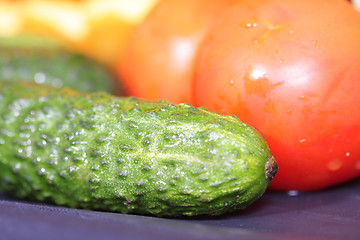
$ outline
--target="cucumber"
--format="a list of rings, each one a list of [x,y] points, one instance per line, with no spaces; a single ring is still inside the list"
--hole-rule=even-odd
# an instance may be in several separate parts
[[[149,102],[131,97],[118,97],[105,93],[84,93],[66,88],[56,89],[31,83],[0,82],[0,191],[16,197],[33,201],[42,201],[70,207],[125,213],[172,217],[176,216],[217,215],[236,210],[245,208],[262,196],[271,180],[276,174],[277,166],[264,139],[255,129],[232,116],[224,116],[209,111],[204,108],[196,108],[186,104],[172,105],[165,101]]]
[[[99,63],[80,54],[74,53],[63,48],[58,42],[53,39],[39,36],[29,35],[10,37],[0,37],[0,80],[14,80],[31,81],[40,84],[50,85],[56,88],[66,86],[81,91],[90,92],[101,91],[105,91],[110,93],[122,95],[124,92],[113,74],[104,66]]]

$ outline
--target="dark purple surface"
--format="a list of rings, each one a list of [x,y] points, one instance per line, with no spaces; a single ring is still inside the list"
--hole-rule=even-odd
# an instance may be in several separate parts
[[[15,200],[0,194],[0,239],[49,239],[53,240],[62,239],[135,239],[153,240],[168,239],[172,240],[183,239],[198,239],[211,240],[241,239],[258,240],[262,239],[321,240],[360,240],[360,178],[345,185],[323,191],[311,193],[301,193],[296,196],[291,196],[285,193],[268,192],[259,200],[247,209],[243,211],[238,211],[218,218],[208,217],[181,219],[168,219],[73,209],[52,206]]]

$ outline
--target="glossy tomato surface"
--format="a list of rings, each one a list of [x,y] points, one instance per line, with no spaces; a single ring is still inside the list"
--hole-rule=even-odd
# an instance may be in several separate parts
[[[193,82],[193,89],[194,104],[224,114],[232,114],[259,130],[266,140],[279,165],[279,171],[269,188],[275,190],[318,190],[344,182],[360,175],[360,16],[346,0],[317,0],[309,1],[287,0],[247,0],[231,8],[211,30],[202,44],[197,57]]]
[[[198,48],[207,31],[213,24],[216,20],[218,14],[236,0],[162,0],[152,11],[142,24],[141,24],[134,30],[124,55],[119,61],[119,70],[118,72],[130,95],[154,101],[164,99],[170,100],[173,103],[192,103],[192,84],[194,69],[194,59]]]

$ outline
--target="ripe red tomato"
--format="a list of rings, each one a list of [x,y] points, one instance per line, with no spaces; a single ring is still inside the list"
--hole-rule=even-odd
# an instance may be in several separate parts
[[[266,139],[279,165],[279,171],[269,188],[277,190],[315,190],[341,183],[360,175],[360,14],[354,10],[348,2],[340,0],[325,1],[321,0],[309,1],[287,0],[251,0],[243,1],[224,15],[207,36],[199,51],[194,82],[195,105],[202,105],[223,114],[232,114],[258,129]]]
[[[119,63],[119,73],[131,95],[150,100],[168,99],[173,103],[185,102],[198,106],[205,106],[209,109],[224,114],[236,115],[243,121],[255,127],[265,138],[279,165],[279,172],[270,185],[271,190],[317,190],[345,182],[360,175],[360,13],[356,12],[349,2],[342,0],[316,0],[310,1],[288,0],[163,0],[148,17],[134,32],[125,56]]]
[[[174,103],[179,103],[183,102],[192,103],[192,97],[191,90],[194,67],[194,59],[199,45],[205,34],[216,18],[217,14],[235,0],[162,0],[154,9],[143,23],[134,30],[124,55],[120,60],[119,65],[120,66],[119,73],[124,84],[130,95],[156,101],[157,100],[166,99]]]

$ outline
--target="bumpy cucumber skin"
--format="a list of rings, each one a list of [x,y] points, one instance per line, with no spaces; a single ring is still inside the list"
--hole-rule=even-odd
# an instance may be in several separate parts
[[[16,37],[4,37],[0,38],[0,80],[2,81],[10,79],[14,81],[20,80],[23,81],[30,81],[58,88],[66,86],[80,91],[91,92],[104,91],[121,95],[125,93],[120,86],[113,87],[120,82],[115,80],[115,76],[104,66],[82,55],[73,53],[62,48],[58,43],[46,38],[31,36],[18,36]]]
[[[271,179],[265,172],[269,159],[273,159],[266,143],[256,130],[231,116],[222,116],[202,108],[195,108],[185,104],[175,106],[163,101],[154,103],[131,98],[119,98],[103,93],[84,94],[67,89],[57,90],[43,86],[35,86],[29,83],[15,84],[0,84],[0,191],[22,198],[39,201],[47,201],[71,207],[127,213],[172,217],[184,215],[217,215],[238,209],[243,209],[256,200],[264,193]]]

